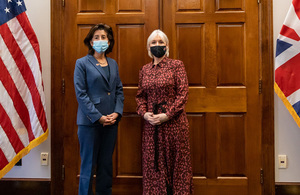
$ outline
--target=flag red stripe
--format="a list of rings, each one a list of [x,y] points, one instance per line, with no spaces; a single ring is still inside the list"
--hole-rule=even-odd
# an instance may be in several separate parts
[[[27,130],[29,138],[29,141],[31,141],[36,138],[35,137],[33,134],[30,120],[30,116],[27,108],[12,79],[1,58],[0,59],[0,79],[2,82],[2,83],[10,96],[14,104],[14,106]]]
[[[294,29],[287,27],[289,26],[283,25],[281,30],[280,34],[284,36],[292,39],[298,41],[300,40],[300,38],[297,33],[296,33]]]
[[[0,149],[0,160],[1,158],[0,163],[0,170],[1,170],[9,163],[7,159],[6,158],[6,157],[3,152],[1,148]]]
[[[5,42],[19,69],[31,93],[33,103],[42,128],[45,133],[47,129],[47,125],[45,111],[41,101],[41,98],[36,85],[34,77],[32,73],[29,65],[26,60],[26,59],[10,31],[7,25],[8,24],[4,24],[0,26],[0,32],[6,32],[4,37],[3,35],[3,38],[4,42]]]
[[[287,97],[299,89],[300,89],[300,68],[299,64],[300,60],[300,53],[279,67],[275,70],[275,81],[279,87],[285,95]]]
[[[298,17],[299,20],[300,18],[300,1],[298,0],[293,0],[292,3],[295,11]]]
[[[17,18],[19,22],[31,44],[35,52],[38,59],[40,71],[42,72],[41,63],[40,55],[40,51],[37,37],[36,36],[25,12],[24,12],[20,14],[15,18]]]
[[[1,117],[0,123],[10,142],[16,153],[20,152],[24,147],[24,146],[19,137],[17,133],[16,134],[16,130],[13,126],[9,117],[5,111],[2,105],[0,103],[0,119]]]

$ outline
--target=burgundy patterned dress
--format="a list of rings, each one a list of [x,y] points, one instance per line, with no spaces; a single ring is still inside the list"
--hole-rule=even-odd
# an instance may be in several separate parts
[[[154,126],[145,120],[142,136],[142,157],[143,179],[143,195],[161,195],[174,194],[187,195],[192,193],[192,176],[191,157],[189,139],[188,120],[184,109],[187,101],[188,91],[188,81],[184,65],[181,61],[165,58],[157,65],[151,63],[144,65],[140,71],[139,78],[139,85],[136,98],[137,104],[137,111],[140,116],[144,116],[145,112],[152,112],[156,109],[157,113],[166,113],[169,119],[168,121],[158,126]]]

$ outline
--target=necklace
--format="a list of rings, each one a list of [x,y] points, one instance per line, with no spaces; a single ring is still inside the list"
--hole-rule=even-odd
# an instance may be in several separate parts
[[[97,61],[99,63],[95,64],[98,66],[98,65],[102,66],[106,66],[108,63],[105,56],[104,55],[102,56],[98,56],[94,55],[94,57]]]
[[[98,62],[96,65],[104,66],[107,65],[107,61],[106,60],[103,62],[99,61],[101,60],[96,59]]]
[[[98,63],[95,65],[99,66],[100,65],[101,67],[105,67],[109,64],[105,63]]]

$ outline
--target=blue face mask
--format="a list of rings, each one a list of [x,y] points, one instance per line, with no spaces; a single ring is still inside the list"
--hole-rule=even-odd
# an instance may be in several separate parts
[[[108,42],[107,40],[101,40],[97,41],[93,41],[93,48],[96,52],[100,53],[104,53],[108,48],[109,47]]]

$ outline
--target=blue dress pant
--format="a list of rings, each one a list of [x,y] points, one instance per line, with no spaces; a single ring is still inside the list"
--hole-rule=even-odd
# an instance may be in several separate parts
[[[93,177],[94,173],[96,173],[96,195],[112,195],[112,157],[116,141],[118,128],[117,124],[114,125],[102,127],[102,125],[94,126],[88,126],[78,125],[78,135],[80,147],[81,164],[79,184],[79,195],[92,195],[93,193],[92,189]]]

